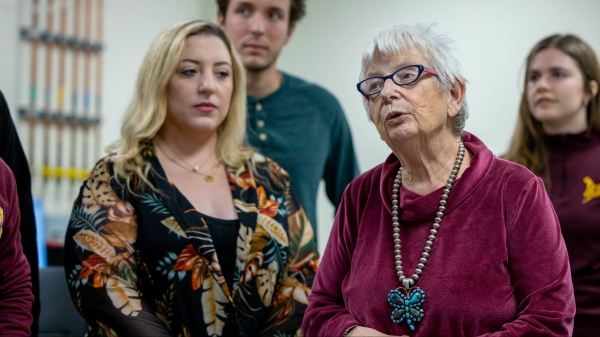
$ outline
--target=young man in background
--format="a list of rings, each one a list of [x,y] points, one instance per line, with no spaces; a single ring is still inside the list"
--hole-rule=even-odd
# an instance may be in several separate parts
[[[346,185],[359,174],[350,131],[342,108],[334,96],[323,88],[277,69],[277,60],[282,49],[290,41],[296,24],[305,15],[305,0],[217,0],[218,10],[218,21],[235,45],[247,70],[248,140],[252,146],[281,165],[290,174],[292,183],[316,233],[316,202],[319,183],[323,178],[328,198],[337,209]]]

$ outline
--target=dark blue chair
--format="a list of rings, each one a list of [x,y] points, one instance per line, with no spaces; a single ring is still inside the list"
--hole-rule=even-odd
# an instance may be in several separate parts
[[[64,270],[64,266],[50,266],[39,271],[40,285],[40,294],[41,310],[39,322],[39,337],[51,337],[84,336],[87,331],[87,324],[76,310],[69,294]]]

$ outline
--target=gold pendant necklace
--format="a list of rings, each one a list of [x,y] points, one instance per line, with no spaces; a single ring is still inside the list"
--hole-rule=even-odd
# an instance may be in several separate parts
[[[207,158],[200,166],[193,166],[190,170],[190,168],[183,165],[176,161],[168,155],[160,145],[159,142],[154,142],[161,151],[165,156],[165,157],[178,166],[186,170],[188,170],[201,176],[204,176],[204,180],[209,183],[213,183],[216,181],[215,174],[217,170],[221,163],[219,161],[215,166],[215,167],[211,173],[207,174],[199,172],[200,168],[206,164],[206,163],[211,157]],[[171,151],[182,161],[187,164],[184,159],[179,156],[169,145],[166,141],[164,142]],[[161,138],[161,142],[163,141]]]

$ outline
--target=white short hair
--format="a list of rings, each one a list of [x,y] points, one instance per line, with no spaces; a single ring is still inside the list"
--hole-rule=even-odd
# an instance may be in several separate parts
[[[446,36],[434,31],[434,25],[414,24],[416,25],[398,25],[387,27],[375,32],[365,48],[362,57],[362,62],[359,80],[365,79],[368,68],[372,66],[381,55],[396,55],[408,52],[420,52],[424,57],[428,67],[435,69],[438,74],[436,82],[440,90],[450,90],[458,82],[465,84],[466,80],[461,71],[461,66],[454,54],[453,41]],[[464,128],[468,114],[466,98],[464,98],[461,109],[456,117],[455,129],[459,134]],[[368,100],[364,99],[364,103],[370,120],[372,118]]]

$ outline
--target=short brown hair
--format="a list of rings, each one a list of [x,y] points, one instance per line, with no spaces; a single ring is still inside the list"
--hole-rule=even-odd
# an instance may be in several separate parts
[[[305,14],[305,0],[291,0],[291,4],[289,20],[289,28],[291,29],[295,27],[295,24],[303,18]],[[225,18],[229,3],[229,0],[216,0],[218,8],[218,12]]]

